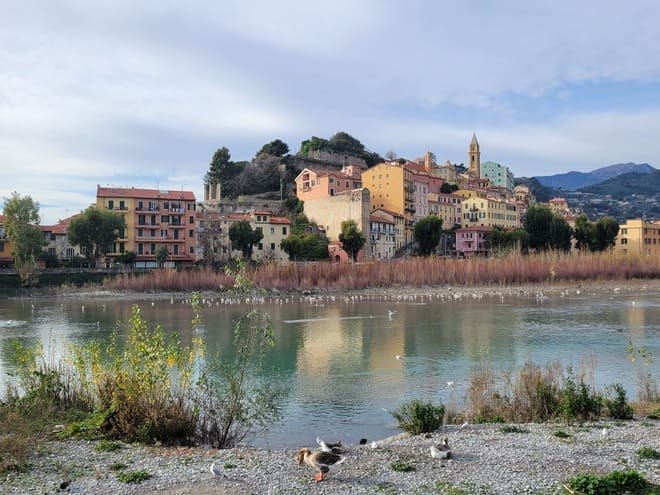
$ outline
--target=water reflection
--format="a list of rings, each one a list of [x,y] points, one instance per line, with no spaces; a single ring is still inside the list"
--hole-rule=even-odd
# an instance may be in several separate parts
[[[615,382],[624,383],[630,395],[635,396],[635,368],[627,361],[626,344],[631,340],[635,348],[644,347],[658,357],[660,350],[660,302],[650,294],[642,293],[600,298],[589,296],[507,299],[496,297],[483,299],[403,301],[396,304],[338,299],[320,306],[303,303],[283,304],[265,302],[255,307],[270,314],[277,345],[266,357],[266,367],[290,390],[284,404],[285,419],[264,438],[253,439],[256,444],[270,443],[288,447],[312,442],[317,434],[335,439],[341,431],[348,442],[362,437],[379,438],[397,432],[392,419],[382,408],[390,410],[412,397],[456,402],[462,398],[472,367],[485,363],[497,370],[516,369],[529,359],[541,364],[555,361],[578,366],[581,361],[597,360],[594,380],[599,387]],[[192,310],[185,301],[164,299],[132,301],[112,299],[60,298],[32,299],[0,298],[0,382],[11,369],[12,341],[31,346],[40,343],[48,354],[59,360],[71,345],[84,344],[92,340],[107,340],[116,329],[120,338],[125,338],[132,304],[139,303],[143,317],[152,324],[160,323],[166,332],[177,331],[183,343],[189,344],[196,335],[206,339],[208,351],[226,361],[234,357],[232,321],[250,307],[239,304],[206,306],[203,311],[204,322],[196,329],[191,328]],[[658,376],[659,356],[649,371]],[[400,362],[395,355],[407,356]]]

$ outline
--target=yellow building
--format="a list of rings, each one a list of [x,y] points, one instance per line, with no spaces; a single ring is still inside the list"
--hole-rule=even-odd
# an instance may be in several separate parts
[[[0,215],[0,268],[8,268],[12,266],[13,262],[13,253],[12,242],[8,237],[5,230],[5,219],[3,215]]]
[[[121,254],[128,251],[134,252],[136,256],[135,265],[139,267],[156,267],[155,253],[160,246],[166,246],[169,252],[166,265],[190,264],[194,261],[195,251],[195,227],[196,205],[194,193],[190,191],[164,191],[152,189],[126,188],[114,188],[97,186],[97,196],[96,207],[117,213],[123,218],[126,227],[121,233],[107,257],[109,262]]]
[[[367,170],[362,173],[362,186],[370,191],[372,209],[383,208],[404,216],[405,226],[406,244],[412,240],[413,217],[415,212],[414,201],[414,195],[413,172],[404,167],[385,163],[381,163]]]
[[[626,253],[649,255],[656,255],[660,254],[660,221],[650,222],[645,222],[641,219],[630,219],[624,224],[620,225],[614,248],[615,252]]]
[[[462,202],[462,211],[463,213],[461,221],[463,227],[481,226],[509,228],[516,229],[521,227],[521,220],[519,208],[519,204],[502,200],[488,198],[479,198],[476,197],[467,199]]]

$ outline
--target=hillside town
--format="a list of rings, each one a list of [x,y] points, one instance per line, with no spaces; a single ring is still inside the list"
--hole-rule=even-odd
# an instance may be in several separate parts
[[[199,202],[193,192],[124,187],[97,186],[95,208],[117,214],[124,224],[98,266],[110,267],[120,263],[146,268],[161,266],[177,267],[203,263],[222,263],[246,255],[230,238],[231,226],[241,221],[260,233],[248,257],[256,261],[286,262],[299,259],[292,245],[296,235],[311,234],[327,239],[327,254],[318,257],[341,263],[351,260],[341,241],[342,223],[352,220],[364,237],[364,243],[355,257],[356,261],[383,260],[415,254],[414,228],[428,216],[441,219],[442,233],[434,254],[447,257],[486,256],[494,249],[488,237],[495,230],[511,232],[522,228],[524,217],[530,205],[538,204],[528,185],[514,185],[514,177],[508,167],[493,161],[482,161],[478,138],[474,133],[467,149],[467,166],[452,164],[449,160],[439,165],[430,150],[413,160],[389,156],[370,166],[364,158],[349,153],[315,150],[296,155],[294,162],[295,178],[289,184],[284,181],[284,165],[279,165],[281,182],[280,199],[258,195],[230,197],[224,193],[220,179],[209,172],[204,182],[204,198]],[[50,225],[38,225],[45,237],[43,268],[49,263],[70,266],[73,261],[86,258],[84,248],[69,239],[69,223],[83,212]],[[630,218],[625,224],[620,224],[613,250],[624,253],[652,254],[660,251],[660,223]],[[543,204],[574,228],[578,212],[570,208],[565,198],[556,197]],[[13,243],[4,228],[5,220],[0,214],[0,268],[12,268]]]

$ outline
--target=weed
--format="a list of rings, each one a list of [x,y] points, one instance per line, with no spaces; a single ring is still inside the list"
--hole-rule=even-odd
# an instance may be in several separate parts
[[[128,467],[127,464],[126,464],[119,462],[115,462],[117,463],[112,463],[109,467],[110,470],[113,471],[121,471],[127,468]]]
[[[116,451],[122,448],[122,444],[116,441],[102,439],[97,442],[95,446],[95,450],[99,452],[111,452]]]
[[[119,472],[117,475],[117,479],[125,483],[140,483],[152,477],[152,475],[145,471],[141,470],[135,471],[129,471]]]
[[[632,470],[630,471],[614,471],[605,475],[600,475],[588,473],[580,474],[568,480],[566,484],[570,489],[586,495],[614,495],[622,493],[639,494],[644,494],[649,485],[646,479],[636,471]]]
[[[636,453],[640,458],[651,459],[660,459],[660,452],[653,448],[647,447],[642,447],[637,450]]]
[[[506,425],[504,426],[499,428],[499,431],[503,433],[529,433],[529,430],[527,430],[515,425]]]
[[[237,467],[237,465],[228,462],[223,465],[224,469],[233,469]]]
[[[401,472],[411,472],[416,470],[415,466],[401,461],[395,461],[390,464],[390,468],[394,471]]]
[[[430,433],[437,430],[442,424],[445,408],[442,404],[436,406],[429,402],[425,402],[418,400],[413,400],[406,403],[390,414],[398,421],[398,427],[410,434],[417,435],[424,433]]]
[[[573,419],[577,419],[581,421],[585,421],[598,418],[600,414],[602,405],[602,398],[586,384],[581,377],[577,382],[570,366],[569,366],[564,388],[561,393],[561,399],[559,404],[559,408],[563,417],[569,422]]]
[[[553,436],[564,439],[573,437],[574,436],[562,430],[558,430],[558,431],[553,432]]]

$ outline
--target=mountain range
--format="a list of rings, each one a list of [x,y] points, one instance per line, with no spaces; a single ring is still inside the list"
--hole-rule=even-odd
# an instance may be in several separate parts
[[[535,177],[542,186],[556,189],[575,190],[585,187],[601,183],[611,178],[630,173],[639,174],[649,174],[656,171],[654,167],[646,163],[637,164],[633,163],[624,163],[607,166],[589,172],[579,172],[575,171],[547,176],[537,176]]]

